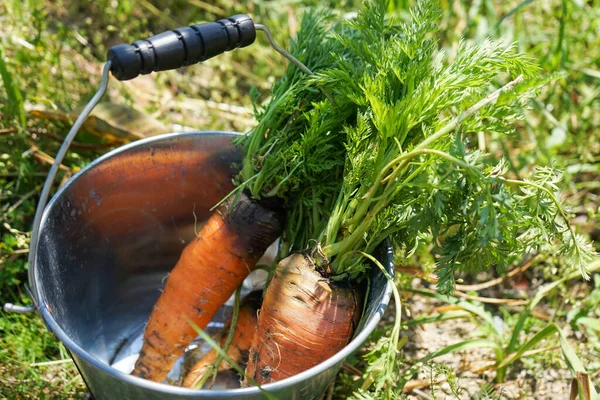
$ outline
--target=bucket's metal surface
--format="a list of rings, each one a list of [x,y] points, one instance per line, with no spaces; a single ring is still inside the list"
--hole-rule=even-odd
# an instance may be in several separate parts
[[[40,312],[47,326],[69,349],[90,390],[97,399],[181,399],[185,398],[222,399],[261,399],[265,396],[255,387],[223,391],[193,390],[151,382],[122,373],[110,366],[113,356],[131,339],[139,336],[164,283],[165,276],[175,264],[183,247],[194,235],[195,223],[206,219],[212,206],[231,190],[232,163],[240,162],[240,153],[230,144],[235,133],[219,132],[195,132],[157,136],[124,146],[100,158],[81,171],[59,190],[45,210],[40,233],[40,245],[33,276],[36,284]],[[391,296],[391,286],[381,272],[374,268],[365,315],[354,339],[344,350],[322,364],[291,378],[263,386],[279,399],[318,399],[333,380],[344,359],[359,348],[379,321]],[[388,245],[377,257],[393,275],[393,256]]]

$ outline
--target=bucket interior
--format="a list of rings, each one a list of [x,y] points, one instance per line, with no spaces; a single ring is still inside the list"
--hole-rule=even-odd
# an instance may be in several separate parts
[[[150,312],[159,295],[167,275],[176,263],[183,248],[195,236],[195,230],[208,216],[211,208],[232,189],[232,163],[240,162],[240,154],[230,142],[234,134],[210,133],[183,134],[142,145],[127,146],[96,161],[73,179],[55,195],[45,214],[40,235],[40,243],[36,267],[36,284],[40,297],[56,322],[75,343],[97,359],[110,365],[121,350],[131,344],[131,340],[140,336]]]
[[[57,192],[46,209],[40,231],[39,248],[35,265],[34,285],[47,324],[63,341],[66,336],[79,357],[84,355],[87,361],[77,365],[87,370],[87,378],[93,380],[94,393],[111,392],[105,399],[124,390],[133,398],[147,399],[159,393],[160,399],[166,392],[140,388],[138,379],[110,373],[116,380],[105,374],[110,368],[94,366],[105,371],[97,375],[89,364],[91,358],[126,373],[130,371],[141,345],[141,336],[148,318],[169,273],[176,263],[183,249],[210,214],[210,209],[233,189],[232,177],[241,160],[241,152],[231,144],[236,133],[214,132],[194,132],[183,134],[173,134],[144,140],[122,147],[95,161],[75,176]],[[279,382],[267,385],[285,396],[313,393],[308,398],[317,398],[331,382],[344,358],[359,347],[380,319],[391,296],[391,285],[378,267],[372,267],[366,307],[352,343],[331,359],[295,377],[287,378],[294,383]],[[393,252],[386,242],[374,255],[384,266],[389,274],[393,275]],[[227,317],[228,307],[224,306],[212,321],[215,328]],[[237,398],[236,392],[215,391],[223,398]],[[255,387],[235,390],[261,397]],[[252,274],[244,283],[247,293],[254,282]],[[124,366],[119,364],[128,357],[134,360]],[[226,382],[220,389],[238,387]],[[199,397],[210,396],[197,391]],[[111,382],[112,388],[108,388],[104,382]],[[174,388],[171,394],[182,394]]]

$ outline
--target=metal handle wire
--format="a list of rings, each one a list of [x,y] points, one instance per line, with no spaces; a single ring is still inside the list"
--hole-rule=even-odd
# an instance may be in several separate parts
[[[260,30],[265,33],[270,44],[273,49],[282,55],[290,61],[297,66],[305,73],[309,75],[314,75],[313,72],[300,61],[284,49],[279,46],[274,40],[268,28],[261,24],[255,24],[256,30]]]
[[[26,314],[35,311],[36,307],[34,306],[21,306],[10,303],[5,303],[3,308],[5,312],[8,312],[22,314]]]
[[[9,303],[5,304],[4,309],[9,311],[24,313],[32,311],[38,307],[39,295],[37,289],[35,278],[35,269],[34,267],[39,244],[39,234],[41,221],[49,196],[55,178],[59,168],[71,144],[79,130],[93,109],[101,99],[105,92],[107,87],[111,63],[109,62],[104,65],[100,86],[98,90],[83,110],[68,133],[63,142],[47,175],[36,210],[31,236],[30,247],[28,259],[28,275],[31,288],[30,296],[31,295],[34,306],[25,307],[13,305]]]

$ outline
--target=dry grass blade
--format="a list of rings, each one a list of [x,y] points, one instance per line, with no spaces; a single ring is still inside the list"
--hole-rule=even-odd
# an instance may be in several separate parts
[[[12,213],[26,201],[33,196],[39,191],[35,189],[23,195],[17,202],[16,202],[11,206],[8,209],[0,218],[2,220],[4,220],[8,215]]]
[[[9,256],[4,258],[0,258],[0,264],[2,264],[5,260],[10,263],[11,262],[15,261],[18,257],[25,255],[29,253],[29,249],[17,249],[19,250],[14,250]]]
[[[85,150],[97,150],[109,148],[116,145],[113,143],[107,143],[89,144],[74,142],[69,146],[76,149]],[[44,129],[30,128],[27,130],[31,133],[48,138],[62,144],[64,137],[59,136]]]
[[[13,251],[12,254],[27,254],[29,251],[29,249],[20,249]]]
[[[69,363],[71,363],[74,361],[71,359],[61,359],[63,360],[58,360],[43,362],[29,364],[30,368],[31,367],[48,366],[53,365]]]
[[[51,165],[53,164],[55,160],[53,157],[42,151],[34,144],[30,143],[31,146],[30,151],[33,157],[38,161],[44,164],[48,164]],[[63,171],[70,172],[71,170],[70,168],[62,164],[58,168]]]
[[[531,267],[537,258],[537,256],[529,260],[523,265],[511,270],[505,275],[479,284],[467,285],[455,284],[457,291],[455,294],[462,297],[469,296],[460,292],[469,291],[477,291],[489,288],[497,285],[525,271]],[[437,283],[438,279],[434,274],[426,274],[421,268],[410,266],[396,266],[395,269],[398,272],[422,279],[430,283]],[[495,303],[498,304],[505,304],[503,303]],[[490,303],[494,303],[492,300]]]
[[[485,297],[475,296],[464,293],[459,290],[455,290],[454,296],[489,304],[499,304],[515,306],[518,305],[525,305],[529,303],[529,300],[507,299],[502,299]],[[436,283],[438,278],[431,274],[427,274],[419,268],[413,267],[404,267],[396,266],[395,270],[404,274],[425,280],[430,283]],[[530,266],[533,261],[523,266],[511,271],[513,276],[526,269]],[[489,287],[500,282],[496,282],[486,287]],[[469,286],[460,286],[463,288]],[[503,277],[502,281],[507,278]],[[456,285],[457,289],[460,287]],[[483,285],[488,284],[486,283],[482,284]]]
[[[335,382],[329,386],[329,387],[327,391],[327,395],[326,400],[332,400],[333,398],[335,386]]]
[[[594,398],[591,390],[590,381],[588,374],[584,372],[577,372],[577,376],[572,379],[571,386],[570,395],[569,399],[572,400],[582,399],[585,400],[593,400]]]
[[[225,16],[226,15],[226,11],[212,4],[199,0],[188,0],[188,3],[191,5],[204,10],[210,13],[221,16]]]
[[[363,372],[354,366],[345,362],[344,362],[341,368],[357,376],[361,376],[363,373]]]
[[[412,380],[406,383],[406,384],[403,389],[405,393],[413,391],[415,389],[419,389],[428,387],[441,384],[441,383],[446,382],[446,379],[441,379],[433,381],[430,379],[423,379],[421,380]]]
[[[8,128],[4,129],[0,129],[0,135],[6,135],[14,133],[15,133],[19,130],[16,128]]]
[[[224,113],[225,114],[229,114],[228,119],[237,119],[241,118],[250,119],[249,123],[255,123],[252,117],[252,110],[242,107],[218,102],[210,100],[187,98],[179,99],[175,102],[168,104],[178,108],[189,110],[208,109]]]
[[[439,313],[442,313],[452,311],[463,310],[463,308],[459,306],[455,305],[443,305],[445,306],[441,306],[433,308],[433,311],[435,311]]]
[[[465,293],[461,292],[457,290],[454,294],[456,296],[470,300],[478,301],[483,303],[492,304],[498,304],[514,306],[521,305],[525,305],[529,303],[529,300],[508,299],[504,299],[484,297],[469,295]]]
[[[395,271],[404,274],[418,278],[422,279],[430,283],[437,283],[437,277],[433,274],[427,274],[421,269],[417,267],[411,266],[395,266]]]
[[[533,264],[537,257],[533,257],[521,266],[509,271],[506,275],[493,279],[489,281],[478,284],[468,285],[463,285],[457,284],[456,287],[457,290],[466,291],[477,291],[489,288],[499,284],[510,278],[523,272],[530,268]]]
[[[296,17],[294,8],[290,5],[288,8],[288,25],[289,33],[291,37],[295,37],[297,33],[298,27],[298,25]]]
[[[95,107],[92,113],[84,122],[82,129],[94,135],[101,137],[111,143],[122,144],[146,137],[164,133],[169,133],[170,129],[166,125],[146,114],[137,110],[122,105],[102,102]],[[51,121],[58,121],[71,125],[76,118],[78,114],[74,113],[66,113],[58,111],[39,108],[29,108],[27,116],[39,119]]]

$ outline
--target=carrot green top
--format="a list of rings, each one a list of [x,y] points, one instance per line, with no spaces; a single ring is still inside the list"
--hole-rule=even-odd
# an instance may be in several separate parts
[[[436,255],[436,268],[441,292],[453,290],[455,270],[502,269],[524,253],[558,241],[562,253],[585,275],[585,267],[592,257],[591,246],[572,230],[557,191],[558,173],[548,168],[538,168],[528,180],[511,179],[504,161],[494,162],[488,155],[468,145],[473,134],[512,133],[514,121],[523,117],[523,106],[536,90],[557,76],[541,77],[534,61],[500,42],[488,41],[475,45],[462,42],[453,55],[443,54],[435,39],[439,10],[433,1],[421,0],[402,24],[387,17],[387,1],[369,1],[355,19],[333,22],[333,17],[324,11],[307,12],[291,52],[315,73],[308,76],[292,65],[275,86],[269,104],[257,110],[258,126],[240,141],[247,153],[238,181],[239,187],[249,190],[255,197],[278,196],[288,200],[288,218],[283,253],[317,245],[323,262],[337,274],[359,278],[367,265],[361,252],[370,253],[387,237],[399,251],[409,254],[423,244],[429,244]]]

